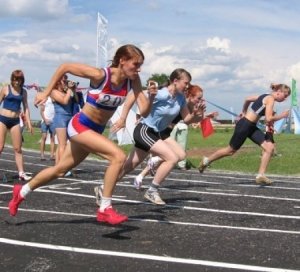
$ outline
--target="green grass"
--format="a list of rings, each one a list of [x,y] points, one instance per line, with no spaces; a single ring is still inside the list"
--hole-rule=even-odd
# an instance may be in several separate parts
[[[300,168],[299,164],[300,160],[300,136],[293,134],[281,134],[275,136],[277,152],[283,156],[277,157],[272,157],[267,173],[271,174],[290,175],[300,175]],[[210,155],[215,150],[227,146],[232,134],[232,129],[217,129],[213,135],[207,138],[203,138],[199,129],[189,128],[188,145],[188,149],[192,154],[187,158],[197,167],[203,155]],[[261,151],[259,147],[250,141],[247,140],[243,147],[234,156],[224,158],[215,162],[211,166],[211,170],[218,170],[233,171],[247,173],[256,173],[259,167]],[[38,128],[35,128],[35,133],[32,135],[26,132],[24,134],[24,148],[29,149],[39,150],[40,133]],[[120,146],[127,154],[131,149],[132,145]],[[10,137],[7,137],[7,143],[11,145]],[[47,151],[49,151],[49,147],[47,144]]]

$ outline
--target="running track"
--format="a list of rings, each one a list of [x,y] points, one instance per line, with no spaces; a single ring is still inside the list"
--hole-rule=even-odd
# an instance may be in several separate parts
[[[7,208],[16,175],[14,157],[10,148],[6,148],[0,158],[0,271],[136,271],[154,272],[159,271],[185,272],[202,271],[300,271],[300,177],[279,176],[273,177],[274,185],[267,187],[255,186],[252,175],[221,173],[210,170],[201,175],[192,169],[184,173],[176,170],[169,175],[162,189],[162,197],[168,204],[164,207],[158,207],[143,200],[143,192],[136,191],[131,184],[133,176],[138,170],[129,175],[117,186],[113,201],[115,207],[118,211],[129,215],[131,220],[119,226],[112,226],[97,223],[95,219],[96,208],[93,187],[102,182],[103,172],[107,164],[103,161],[86,160],[76,168],[74,177],[58,179],[31,194],[22,204],[17,217],[10,217]],[[26,150],[24,154],[26,170],[33,174],[53,163],[49,161],[41,162],[38,153]],[[144,189],[148,186],[150,178],[144,183]],[[9,182],[2,182],[4,174]]]

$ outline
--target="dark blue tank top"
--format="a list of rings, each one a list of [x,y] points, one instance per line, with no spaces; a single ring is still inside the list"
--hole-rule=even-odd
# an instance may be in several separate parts
[[[13,94],[10,85],[8,85],[8,95],[4,98],[3,103],[3,108],[9,110],[16,112],[19,112],[21,109],[21,104],[23,100],[23,88],[20,93],[21,94],[15,95]]]
[[[270,94],[262,94],[264,95],[260,95],[256,101],[255,100],[251,106],[252,111],[257,114],[257,115],[261,117],[265,115],[265,105],[263,103],[263,99]]]

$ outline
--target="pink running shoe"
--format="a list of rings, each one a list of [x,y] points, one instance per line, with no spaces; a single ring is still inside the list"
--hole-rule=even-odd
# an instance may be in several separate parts
[[[15,216],[17,214],[18,208],[18,207],[20,204],[24,199],[24,198],[20,196],[20,193],[22,186],[21,184],[15,184],[13,188],[13,195],[12,199],[9,203],[9,212],[11,216]]]
[[[126,221],[128,220],[128,217],[124,215],[120,214],[119,214],[110,206],[103,211],[105,212],[100,212],[100,210],[97,211],[97,221],[99,222],[103,222],[108,223],[112,225],[116,225]]]

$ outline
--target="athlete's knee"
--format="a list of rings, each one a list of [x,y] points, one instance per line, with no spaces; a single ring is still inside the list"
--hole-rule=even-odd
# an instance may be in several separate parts
[[[54,180],[55,178],[64,177],[65,175],[69,170],[65,168],[56,168],[54,172],[53,170],[53,176]]]
[[[234,155],[236,153],[238,149],[232,148],[234,147],[229,146],[227,149],[227,155],[230,156]]]
[[[274,150],[274,143],[270,142],[265,142],[265,144],[263,146],[264,151],[268,153],[272,154]]]
[[[22,154],[22,148],[20,147],[15,147],[14,150],[14,152],[18,154]]]
[[[121,150],[117,152],[115,152],[115,153],[113,156],[112,155],[110,160],[112,162],[110,163],[117,164],[123,165],[125,163],[126,159],[126,154]]]

